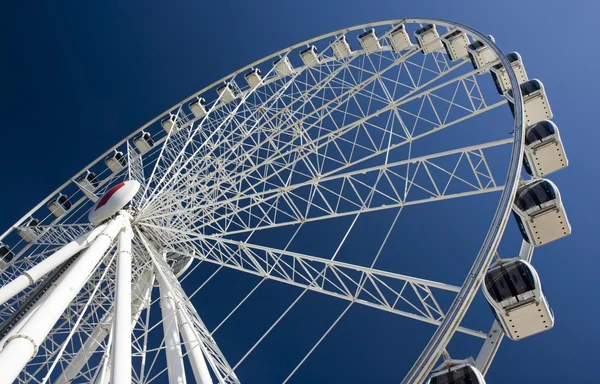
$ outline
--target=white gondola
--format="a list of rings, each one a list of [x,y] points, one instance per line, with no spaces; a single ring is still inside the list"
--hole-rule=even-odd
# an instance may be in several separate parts
[[[288,57],[284,55],[284,57],[278,59],[272,62],[275,68],[275,70],[279,77],[283,77],[292,75],[294,73],[294,69]]]
[[[527,173],[534,177],[540,177],[545,176],[566,167],[568,163],[563,144],[557,126],[552,122],[548,120],[544,120],[528,128],[525,134],[525,149],[524,167]]]
[[[506,69],[500,62],[489,69],[499,94],[503,94],[511,89],[510,81]],[[516,52],[512,52],[506,55],[507,58],[510,63],[519,83],[521,84],[529,80],[520,55]]]
[[[443,45],[438,32],[434,24],[428,24],[414,32],[414,35],[416,38],[419,46],[422,50],[424,54],[443,50]]]
[[[407,32],[403,24],[397,27],[391,32],[389,37],[391,44],[392,48],[395,52],[399,53],[404,50],[414,49],[415,45],[411,42],[410,37]]]
[[[520,258],[508,260],[502,260],[491,266],[485,276],[485,285],[483,289],[484,295],[491,306],[496,318],[507,336],[513,340],[520,340],[526,337],[551,329],[554,324],[554,316],[546,298],[543,294],[539,277],[532,265]]]
[[[469,38],[467,34],[459,30],[455,30],[443,38],[442,42],[447,54],[452,62],[464,58],[468,56],[467,46],[470,44]]]
[[[72,204],[67,197],[67,196],[62,193],[49,202],[47,206],[53,215],[59,218],[72,208]]]
[[[21,226],[17,231],[19,235],[24,241],[29,242],[34,241],[38,234],[37,230],[35,229],[39,224],[39,220],[32,217],[28,221],[24,222]]]
[[[472,64],[474,69],[479,71],[477,73],[484,73],[489,71],[489,66],[496,64],[499,60],[496,54],[492,49],[492,48],[486,45],[481,41],[477,40],[467,46],[468,55]],[[495,42],[494,36],[489,36],[490,39]]]
[[[544,87],[541,81],[537,79],[532,79],[520,85],[523,101],[525,124],[528,127],[544,120],[550,120],[553,116],[545,91]],[[509,90],[506,95],[511,112],[514,114],[514,105],[513,101],[512,90]]]
[[[365,53],[370,54],[378,51],[382,48],[375,33],[374,29],[370,29],[359,35],[358,39]]]
[[[172,114],[169,114],[169,116],[162,119],[161,121],[161,125],[165,131],[169,134],[178,128],[178,125],[176,121],[176,115]]]
[[[105,163],[108,168],[113,172],[117,172],[123,169],[127,164],[127,160],[124,154],[120,151],[115,150],[114,152],[105,158]]]
[[[518,188],[513,205],[513,213],[523,237],[526,241],[535,246],[540,246],[563,237],[568,236],[571,232],[571,227],[562,204],[561,197],[558,189],[555,184],[546,179],[534,179],[524,184]]]
[[[249,70],[244,76],[245,79],[250,87],[250,88],[254,88],[259,85],[262,79],[261,73],[260,69],[256,68],[252,68],[254,69]]]
[[[4,268],[12,261],[14,257],[14,253],[12,252],[8,246],[1,242],[0,243],[0,268]]]
[[[85,192],[85,191],[92,192],[97,188],[100,182],[95,173],[88,171],[76,180],[76,183],[81,190]]]
[[[200,118],[205,116],[207,114],[207,110],[205,105],[206,103],[205,99],[201,97],[199,97],[194,101],[187,105],[196,118]]]
[[[335,56],[338,60],[341,60],[348,57],[352,55],[352,51],[348,43],[345,34],[337,39],[331,42],[333,52]]]
[[[319,60],[317,48],[313,45],[312,45],[300,51],[300,56],[304,64],[308,67],[320,64],[320,60]]]
[[[216,89],[218,94],[221,98],[222,102],[227,103],[232,101],[235,99],[236,95],[234,88],[234,86],[229,82],[225,84]]]
[[[434,370],[429,376],[427,384],[484,384],[486,383],[484,378],[480,371],[476,368],[471,358],[466,360],[451,360],[446,362],[440,367]]]
[[[136,136],[133,140],[133,142],[135,146],[141,154],[143,154],[147,153],[150,149],[154,147],[155,143],[153,139],[151,134],[148,132],[142,131],[141,133]]]

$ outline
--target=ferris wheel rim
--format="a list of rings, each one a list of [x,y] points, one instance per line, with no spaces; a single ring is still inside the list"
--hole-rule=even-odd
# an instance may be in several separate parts
[[[476,36],[478,35],[472,32],[476,30],[464,25],[443,19],[420,17],[408,17],[397,19],[391,19],[360,24],[343,28],[314,37],[292,45],[263,57],[232,72],[197,91],[156,116],[126,136],[92,161],[50,193],[0,235],[0,242],[11,233],[52,198],[60,193],[62,190],[92,167],[100,162],[108,155],[117,149],[156,122],[173,111],[184,106],[188,102],[217,86],[259,64],[279,56],[287,52],[323,39],[356,30],[372,27],[387,25],[400,25],[406,23],[416,24],[419,23],[431,23],[448,27],[460,27],[465,29],[465,31]],[[515,102],[517,107],[515,113],[522,109],[522,104],[516,102],[521,95],[517,95]],[[514,73],[512,67],[508,66],[507,73]],[[487,40],[487,36],[481,34],[477,37],[482,37]],[[515,114],[515,130],[517,119]],[[516,134],[513,145],[514,146],[516,142]]]
[[[392,20],[368,23],[342,29],[319,36],[288,47],[247,65],[209,85],[168,109],[127,136],[85,167],[53,192],[6,231],[0,238],[1,240],[17,227],[37,210],[74,180],[100,161],[109,153],[122,145],[149,126],[155,123],[170,112],[182,106],[199,95],[221,83],[240,74],[256,65],[307,44],[329,37],[367,27],[403,23],[430,23],[458,28],[479,38],[493,48],[499,59],[507,70],[513,89],[518,85],[514,72],[504,54],[494,42],[476,30],[466,26],[441,19],[425,18],[404,18]],[[482,243],[482,250],[487,243],[490,243],[485,253],[492,253],[504,231],[514,196],[516,192],[518,181],[517,177],[521,165],[520,161],[524,151],[523,139],[524,135],[521,92],[516,92],[515,97],[514,137],[507,179],[512,181],[505,184],[496,212],[488,233]],[[472,265],[481,264],[483,268],[487,268],[487,258],[478,262],[483,251],[481,250]],[[499,219],[499,227],[492,232],[492,228]],[[479,285],[470,290],[477,292]]]

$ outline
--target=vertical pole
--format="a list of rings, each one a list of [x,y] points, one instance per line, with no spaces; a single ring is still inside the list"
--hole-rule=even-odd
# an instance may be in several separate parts
[[[118,244],[115,301],[115,305],[113,329],[114,337],[112,351],[111,384],[130,384],[132,363],[131,352],[131,305],[132,301],[131,288],[131,248],[132,232],[129,223],[126,223],[125,228],[119,233]]]
[[[169,384],[181,384],[186,383],[185,371],[183,363],[183,357],[177,319],[175,301],[169,285],[165,282],[160,274],[156,274],[159,283],[160,295],[160,303],[162,312],[165,343],[165,351],[167,360]]]
[[[68,365],[61,374],[62,375],[53,382],[56,384],[66,384],[72,382],[77,376],[83,367],[87,364],[89,359],[95,354],[97,349],[100,347],[102,342],[110,332],[110,326],[113,322],[113,314],[111,310],[105,314],[93,331],[87,338],[85,342]],[[133,328],[139,317],[140,313],[148,303],[154,277],[154,273],[152,268],[147,268],[136,280],[132,288],[132,310],[131,327]]]
[[[15,334],[7,340],[3,349],[0,353],[0,384],[9,384],[13,382],[28,362],[36,356],[39,346],[43,343],[49,332],[72,301],[83,287],[113,241],[125,224],[126,217],[119,215],[109,223],[105,229],[82,254],[57,282],[53,283],[53,293],[39,307],[26,324]]]
[[[190,323],[181,312],[185,310],[184,308],[180,308],[177,313],[178,321],[180,325],[181,334],[184,340],[186,351],[188,354],[188,358],[192,367],[195,379],[198,384],[212,384],[212,380],[205,360],[203,354],[205,348],[204,347],[201,340],[198,336]]]

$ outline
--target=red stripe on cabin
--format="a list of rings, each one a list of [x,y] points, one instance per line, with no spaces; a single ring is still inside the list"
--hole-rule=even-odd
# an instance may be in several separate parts
[[[97,210],[106,204],[111,197],[121,188],[125,186],[125,182],[121,182],[121,183],[116,185],[113,187],[101,198],[96,207],[95,210]]]

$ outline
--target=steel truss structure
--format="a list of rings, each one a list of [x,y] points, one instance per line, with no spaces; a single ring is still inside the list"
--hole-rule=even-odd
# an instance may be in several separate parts
[[[506,56],[490,38],[464,25],[433,19],[400,19],[343,29],[287,48],[243,68],[196,93],[130,134],[32,209],[0,238],[15,256],[6,261],[0,277],[0,383],[18,382],[181,383],[186,381],[230,383],[245,381],[238,368],[308,291],[347,303],[335,321],[290,371],[285,383],[301,370],[305,362],[354,304],[432,325],[433,336],[404,379],[405,384],[423,382],[456,332],[486,340],[476,362],[485,374],[502,339],[497,324],[487,333],[461,324],[503,235],[516,191],[523,154],[523,112],[520,92],[514,94],[514,118],[509,115],[505,97],[496,93],[486,69],[499,63],[506,67],[513,90],[520,87]],[[470,270],[461,285],[376,266],[389,252],[387,242],[399,232],[398,220],[404,210],[427,209],[489,196],[497,208]],[[299,295],[234,365],[227,362],[227,350],[218,347],[218,332],[267,280],[292,287]],[[211,309],[197,307],[193,299],[215,277],[229,270],[257,277],[257,284],[213,327],[201,320]],[[88,223],[87,212],[113,184],[130,178],[143,186],[128,207],[99,227]],[[474,70],[467,56],[451,61],[440,42],[457,29],[493,50],[496,60]],[[388,219],[374,250],[356,262],[347,260],[346,244],[357,236],[358,223],[375,217]],[[402,26],[409,34],[432,22],[438,34],[428,45],[416,44],[399,51],[392,45],[392,34]],[[342,235],[317,237],[310,246],[297,239],[324,224],[343,228]],[[49,214],[45,206],[61,192],[72,205],[60,216]],[[354,39],[359,33],[373,28],[379,48],[369,52]],[[116,151],[125,152],[126,165],[117,171],[106,169],[102,160]],[[89,170],[99,178],[92,190],[84,188],[76,181]],[[151,133],[151,149],[142,151],[134,142],[143,131]],[[301,62],[298,52],[313,45],[317,47],[313,62]],[[193,114],[187,104],[205,98],[205,113]],[[251,67],[263,71],[255,84],[244,85]],[[42,217],[37,226],[27,225],[29,217]],[[342,42],[349,43],[347,55],[340,55]],[[203,267],[213,272],[197,281]],[[522,257],[531,257],[531,248],[523,248]]]

